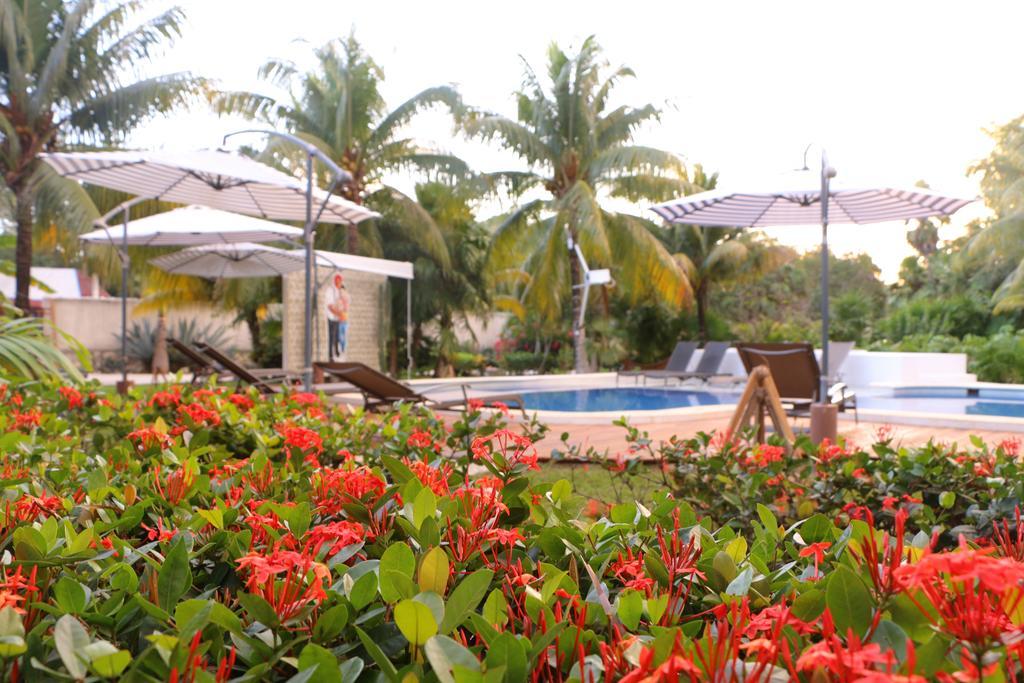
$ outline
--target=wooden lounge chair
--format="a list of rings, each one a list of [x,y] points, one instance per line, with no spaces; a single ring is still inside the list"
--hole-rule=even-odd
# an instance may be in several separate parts
[[[655,369],[622,370],[617,372],[616,381],[617,386],[621,377],[632,377],[637,378],[644,377],[651,373],[662,371],[673,372],[685,372],[694,353],[699,343],[692,341],[679,341],[676,345],[663,368],[659,370]]]
[[[238,387],[244,384],[251,385],[264,394],[272,394],[280,392],[282,385],[290,384],[293,377],[284,371],[276,368],[268,369],[248,369],[238,363],[226,354],[204,342],[196,342],[195,347],[216,364],[230,372],[237,382]]]
[[[645,383],[647,378],[665,379],[666,385],[669,379],[687,380],[692,379],[698,379],[706,381],[716,377],[728,376],[728,374],[718,372],[728,349],[732,346],[731,342],[716,341],[705,344],[702,354],[694,371],[676,371],[667,369],[648,371],[644,373]]]
[[[314,387],[323,386],[324,381],[329,377],[348,383],[363,396],[365,408],[372,411],[400,402],[423,403],[436,410],[467,409],[471,400],[463,384],[463,399],[435,400],[417,392],[409,386],[363,364],[356,362],[315,362],[314,367]],[[501,402],[526,414],[522,397],[517,394],[479,396],[478,400],[486,403]]]
[[[194,385],[199,384],[211,375],[218,371],[214,364],[207,358],[190,346],[176,339],[168,337],[167,342],[174,350],[186,359],[186,364],[193,375],[191,383]]]
[[[811,405],[819,400],[821,372],[812,344],[806,343],[740,343],[735,346],[748,374],[756,367],[763,365],[768,368],[787,412],[792,417],[809,416]],[[841,383],[830,387],[827,400],[837,406],[844,413],[849,407],[854,410],[855,420],[859,421],[857,410],[856,395]]]

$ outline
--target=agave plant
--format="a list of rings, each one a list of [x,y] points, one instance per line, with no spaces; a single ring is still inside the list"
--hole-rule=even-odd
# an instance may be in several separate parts
[[[225,325],[210,321],[202,325],[195,318],[178,320],[174,329],[167,335],[188,345],[192,345],[197,342],[203,342],[230,352],[235,350],[227,344],[229,330]],[[147,318],[139,321],[132,321],[127,330],[127,358],[139,361],[147,368],[152,364],[157,328],[152,320]],[[186,359],[180,356],[173,349],[169,352],[172,369],[186,365]],[[116,335],[119,342],[122,336]]]

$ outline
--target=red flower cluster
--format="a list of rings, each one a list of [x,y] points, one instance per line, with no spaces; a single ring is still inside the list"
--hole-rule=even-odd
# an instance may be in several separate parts
[[[57,390],[62,398],[67,404],[68,409],[75,409],[83,406],[83,395],[76,388],[68,386],[62,386]]]
[[[170,391],[157,391],[152,394],[148,402],[149,407],[169,408],[176,407],[180,404],[180,387],[175,386]]]
[[[507,429],[500,429],[488,436],[475,438],[470,446],[474,458],[490,463],[500,471],[507,472],[520,465],[532,470],[539,470],[538,459],[538,453],[531,440],[527,437]]]
[[[271,606],[281,621],[286,622],[299,615],[310,605],[315,606],[326,597],[325,587],[330,579],[330,572],[326,566],[313,560],[308,555],[295,551],[278,549],[268,552],[251,552],[237,560],[238,570],[247,577],[245,584],[248,591],[264,598]]]
[[[41,426],[42,414],[39,409],[34,408],[25,411],[13,410],[11,414],[13,418],[13,425],[14,429],[24,431],[30,431]]]
[[[165,484],[161,482],[162,467],[157,463],[153,469],[152,480],[155,493],[169,505],[175,506],[185,499],[190,490],[195,478],[194,472],[187,466],[183,467],[167,476]]]
[[[170,446],[172,442],[171,436],[153,427],[142,427],[131,432],[127,436],[128,439],[134,442],[139,450],[143,451],[156,448],[164,449]]]
[[[208,408],[198,403],[189,403],[178,406],[179,419],[193,427],[214,427],[220,425],[221,421],[220,415],[215,411]]]

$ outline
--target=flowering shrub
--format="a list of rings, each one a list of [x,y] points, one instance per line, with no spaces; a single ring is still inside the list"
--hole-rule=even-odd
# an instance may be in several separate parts
[[[538,464],[537,425],[509,428],[501,413],[474,411],[447,424],[421,407],[404,406],[384,415],[352,414],[307,393],[263,399],[210,386],[119,398],[82,388],[6,392],[0,399],[0,673],[4,680],[297,681],[831,681],[1020,680],[1024,663],[1024,533],[1016,508],[1020,482],[1015,445],[897,449],[884,440],[868,451],[829,445],[801,454],[709,436],[656,446],[635,430],[628,434],[634,449],[656,457],[674,491],[581,515],[583,503],[566,480],[540,485],[529,477]],[[605,464],[619,477],[641,465],[614,456]]]

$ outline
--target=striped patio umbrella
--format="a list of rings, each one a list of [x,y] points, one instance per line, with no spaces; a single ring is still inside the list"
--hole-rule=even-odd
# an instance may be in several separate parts
[[[820,225],[822,230],[821,312],[822,316],[822,362],[819,401],[827,401],[829,369],[828,245],[827,232],[830,221],[854,224],[873,223],[950,215],[974,200],[947,196],[919,188],[908,189],[889,187],[844,187],[834,185],[832,179],[836,174],[823,153],[820,176],[806,168],[782,179],[775,188],[753,188],[747,191],[714,190],[684,197],[653,206],[651,210],[668,222],[713,227],[755,228],[781,226]]]
[[[306,221],[307,187],[305,182],[252,159],[223,150],[200,150],[183,152],[134,152],[130,151],[42,154],[43,160],[63,176],[139,196],[174,203],[204,206],[274,220]],[[315,188],[312,193],[315,206],[324,205],[316,223],[354,224],[378,215],[367,208]]]

